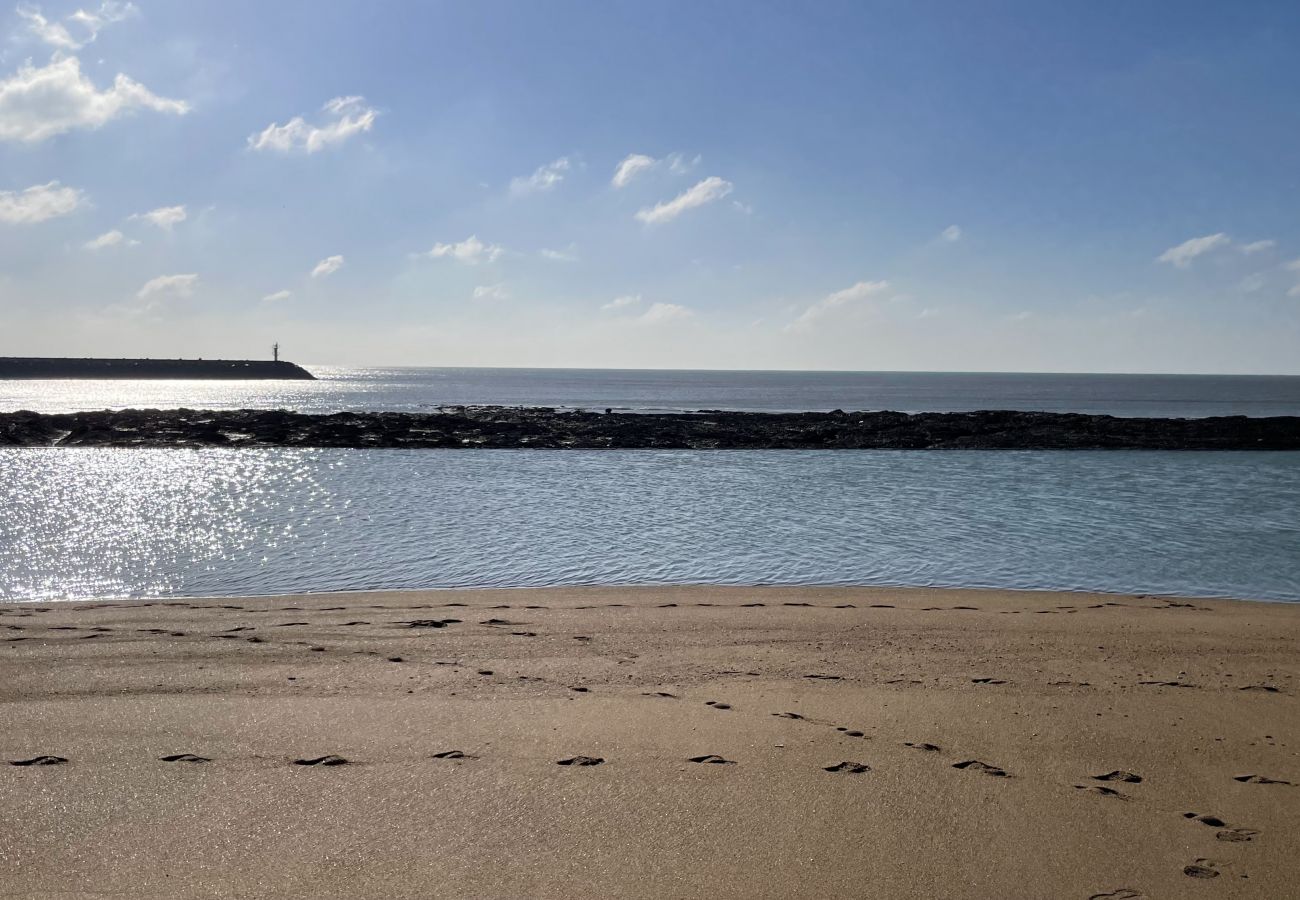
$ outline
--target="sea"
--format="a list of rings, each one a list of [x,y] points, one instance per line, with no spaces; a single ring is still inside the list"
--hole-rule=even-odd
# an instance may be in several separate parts
[[[1075,590],[1300,602],[1300,452],[958,451],[139,450],[68,448],[0,450],[0,602],[255,595],[338,590],[511,587],[578,584],[899,585]],[[316,382],[0,381],[0,411],[62,412],[111,408],[283,408],[311,412],[354,410],[421,411],[465,403],[642,411],[891,409],[908,412],[1017,409],[1133,416],[1300,415],[1300,377],[345,368],[307,366],[321,378]]]

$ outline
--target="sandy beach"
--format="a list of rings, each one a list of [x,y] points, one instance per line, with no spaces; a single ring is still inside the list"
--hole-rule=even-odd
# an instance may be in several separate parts
[[[1300,605],[1102,595],[908,589],[655,587],[345,594],[226,600],[0,606],[0,894],[17,897],[598,897],[1281,898],[1300,894]]]

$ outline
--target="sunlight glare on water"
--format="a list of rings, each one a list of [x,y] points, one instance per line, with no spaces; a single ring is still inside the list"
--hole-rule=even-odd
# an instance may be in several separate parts
[[[259,594],[330,590],[650,583],[896,584],[1104,590],[1300,600],[1300,453],[668,451],[128,450],[82,449],[0,451],[0,600]]]

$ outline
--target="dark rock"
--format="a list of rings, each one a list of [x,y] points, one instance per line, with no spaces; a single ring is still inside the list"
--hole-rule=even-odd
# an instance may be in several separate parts
[[[653,414],[472,406],[444,408],[432,413],[358,412],[312,415],[279,410],[119,410],[46,415],[27,411],[0,413],[0,446],[42,447],[57,446],[166,447],[510,448],[824,449],[1043,449],[1300,450],[1300,417],[1220,417],[1193,419],[1125,418],[1078,414],[1005,411],[907,414],[892,412],[768,413],[715,411]]]

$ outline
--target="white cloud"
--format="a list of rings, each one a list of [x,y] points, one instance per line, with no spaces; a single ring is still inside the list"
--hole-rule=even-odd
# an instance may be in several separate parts
[[[169,231],[177,224],[186,220],[187,214],[185,205],[179,205],[170,207],[160,207],[145,213],[135,214],[128,218],[132,220],[144,220],[162,229]]]
[[[725,197],[732,192],[735,185],[716,176],[711,176],[698,183],[672,200],[638,211],[634,217],[645,224],[658,224],[670,221],[689,209],[699,207]]]
[[[56,180],[42,185],[35,185],[20,192],[0,191],[0,223],[13,224],[33,224],[70,214],[78,208],[83,198],[82,192],[74,188],[63,186]]]
[[[511,192],[519,195],[531,193],[549,191],[562,181],[571,166],[568,157],[562,157],[552,162],[541,166],[531,175],[526,177],[522,176],[512,179],[510,186]]]
[[[335,273],[343,266],[345,261],[343,255],[333,255],[320,260],[310,273],[312,278],[326,277]]]
[[[268,302],[272,303],[284,301],[290,299],[292,296],[292,292],[288,290],[282,290],[266,295],[262,299],[263,302]]]
[[[1266,280],[1262,274],[1258,273],[1254,273],[1244,277],[1239,283],[1239,290],[1243,293],[1254,293],[1264,288],[1266,284]]]
[[[153,296],[186,297],[190,296],[198,282],[199,276],[193,273],[158,276],[145,283],[137,293],[137,297],[142,300]]]
[[[697,156],[692,160],[687,161],[681,153],[674,153],[661,159],[656,159],[647,155],[633,153],[624,158],[618,165],[611,180],[612,187],[623,188],[642,173],[665,164],[671,173],[678,174],[685,174],[699,164],[701,157]]]
[[[1300,283],[1288,290],[1287,295],[1289,297],[1300,297]]]
[[[579,259],[576,251],[572,245],[567,250],[542,249],[539,254],[547,260],[559,262],[575,262]]]
[[[160,97],[123,74],[117,75],[111,88],[101,91],[82,74],[77,57],[55,57],[46,67],[36,68],[29,62],[23,64],[14,75],[0,82],[0,140],[34,143],[76,129],[96,129],[117,117],[139,109],[180,115],[190,111],[187,103]]]
[[[137,13],[138,9],[132,4],[105,0],[96,11],[80,9],[60,21],[46,20],[39,6],[20,4],[16,10],[19,16],[27,21],[29,31],[46,43],[63,50],[78,50],[96,39],[99,32],[107,26],[121,21]]]
[[[320,125],[310,125],[299,115],[283,125],[273,123],[257,134],[250,136],[247,141],[249,147],[255,150],[271,150],[283,153],[298,151],[315,153],[330,145],[341,143],[358,134],[371,131],[379,112],[366,104],[362,96],[335,97],[321,106],[331,120]]]
[[[139,241],[127,238],[120,230],[113,229],[87,242],[83,245],[85,249],[93,251],[115,246],[137,246]]]
[[[1214,249],[1225,246],[1231,243],[1229,237],[1224,233],[1216,233],[1209,235],[1190,239],[1176,246],[1169,248],[1157,257],[1157,261],[1171,264],[1179,268],[1186,268],[1196,258]]]
[[[1240,251],[1245,254],[1250,255],[1271,249],[1276,246],[1276,242],[1270,239],[1266,239],[1240,245],[1239,246]]]
[[[508,299],[510,296],[503,283],[498,283],[494,284],[476,286],[473,290],[473,298],[477,300],[485,299],[488,300],[499,300]]]
[[[483,262],[493,262],[505,251],[502,246],[482,242],[474,234],[463,241],[455,243],[437,243],[426,253],[417,255],[429,258],[450,258],[462,263],[473,265]]]
[[[622,160],[616,168],[611,184],[616,188],[624,187],[641,172],[646,171],[654,167],[657,161],[652,157],[641,154],[630,154]]]
[[[1284,264],[1284,268],[1289,271],[1300,271],[1300,257]]]
[[[960,226],[954,224],[949,226],[942,231],[939,236],[942,241],[950,243],[959,241],[963,236],[963,232]]]
[[[626,308],[641,303],[643,297],[639,294],[634,295],[625,295],[616,297],[609,302],[601,306],[601,310],[614,310]]]
[[[693,311],[686,307],[678,304],[655,302],[636,321],[642,324],[659,324],[689,318],[694,315]]]
[[[785,329],[789,331],[808,330],[820,320],[836,310],[849,307],[861,301],[875,296],[885,291],[888,287],[888,281],[860,281],[849,287],[830,294],[810,306]]]

